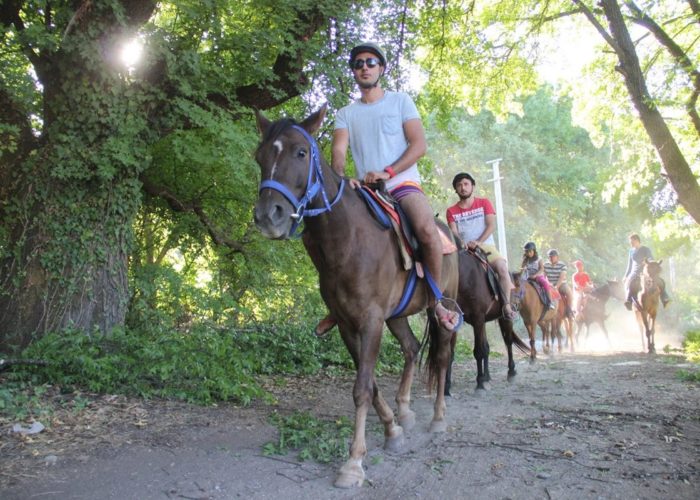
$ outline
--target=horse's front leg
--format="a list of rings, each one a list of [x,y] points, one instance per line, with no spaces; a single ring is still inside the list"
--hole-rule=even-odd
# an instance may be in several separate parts
[[[420,344],[411,330],[407,318],[398,318],[386,321],[386,324],[391,332],[399,342],[404,358],[404,365],[400,382],[396,398],[398,418],[399,425],[405,430],[409,430],[415,426],[415,413],[410,408],[412,383],[414,378],[415,371],[418,353],[420,349]]]
[[[650,315],[648,321],[649,326],[648,335],[648,344],[649,348],[648,351],[650,355],[656,353],[655,348],[655,317],[652,315]]]
[[[336,487],[348,488],[362,485],[365,477],[362,461],[367,451],[365,438],[367,413],[371,405],[376,401],[382,401],[374,379],[374,371],[378,354],[381,338],[383,320],[380,318],[356,330],[346,323],[339,323],[341,335],[350,353],[357,368],[357,373],[353,391],[353,398],[355,406],[355,423],[349,458],[341,468],[334,483]],[[393,425],[393,413],[385,402],[377,405],[379,416],[385,426],[385,434]]]
[[[536,359],[536,353],[537,355],[536,346],[536,341],[535,337],[536,333],[535,328],[536,330],[536,325],[531,323],[526,325],[526,330],[527,328],[530,344],[530,363],[534,363]]]

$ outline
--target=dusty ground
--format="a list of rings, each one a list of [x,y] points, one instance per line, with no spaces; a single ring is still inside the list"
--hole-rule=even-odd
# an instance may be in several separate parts
[[[0,499],[153,499],[302,498],[307,499],[392,498],[587,499],[609,498],[700,499],[700,386],[681,381],[676,373],[685,366],[681,358],[666,354],[642,355],[637,336],[623,337],[619,332],[614,335],[611,350],[594,334],[583,352],[544,355],[532,366],[520,355],[516,380],[507,384],[505,358],[493,358],[491,390],[474,394],[474,363],[469,359],[457,366],[452,396],[448,401],[449,432],[432,436],[426,432],[432,413],[432,399],[418,382],[414,387],[414,405],[418,425],[408,434],[406,452],[396,456],[383,452],[380,427],[373,423],[368,436],[369,452],[365,462],[367,481],[362,489],[336,490],[332,485],[338,465],[298,461],[294,452],[284,457],[265,457],[260,448],[275,437],[276,430],[266,419],[272,411],[308,410],[322,420],[352,415],[351,377],[322,376],[288,381],[285,388],[270,386],[280,401],[273,406],[260,403],[246,409],[228,405],[204,408],[180,404],[104,396],[83,401],[84,408],[58,413],[44,432],[24,439],[8,433],[9,425],[4,425],[0,437]],[[394,397],[396,377],[382,377],[380,383],[388,400]],[[502,343],[494,341],[494,350],[502,350]]]

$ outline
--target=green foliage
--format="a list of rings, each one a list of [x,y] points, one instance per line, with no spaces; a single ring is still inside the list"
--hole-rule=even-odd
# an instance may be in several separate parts
[[[64,386],[79,386],[95,392],[110,393],[123,393],[148,397],[164,397],[205,404],[220,400],[233,400],[246,405],[254,398],[265,395],[253,375],[256,365],[254,357],[245,355],[238,351],[226,332],[198,331],[188,335],[174,332],[136,332],[114,331],[109,337],[98,334],[88,336],[79,333],[70,335],[49,334],[25,350],[24,355],[48,361],[49,366],[35,369],[35,381],[41,383],[45,381]]]
[[[284,418],[276,412],[270,416],[270,422],[278,428],[279,436],[276,442],[268,442],[263,446],[263,455],[287,455],[291,449],[297,451],[299,460],[314,460],[320,463],[329,463],[346,456],[348,452],[348,441],[351,437],[353,431],[351,421],[344,416],[334,421],[319,420],[309,413],[305,412],[296,412]]]
[[[685,352],[686,358],[690,361],[696,363],[700,363],[700,330],[693,330],[687,332],[683,341],[682,345]]]
[[[50,405],[46,405],[42,397],[50,387],[46,384],[37,384],[30,381],[22,380],[17,380],[17,378],[11,374],[0,378],[0,418],[5,420],[9,423],[14,423],[24,421],[31,419],[37,420],[45,416],[52,414],[53,409]]]
[[[700,382],[700,330],[691,330],[686,332],[682,345],[685,356],[688,361],[694,364],[693,369],[683,369],[678,371],[678,377],[683,380],[691,382]]]

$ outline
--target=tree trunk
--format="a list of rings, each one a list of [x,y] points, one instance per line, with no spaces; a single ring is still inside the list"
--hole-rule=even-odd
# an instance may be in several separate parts
[[[700,224],[700,185],[648,91],[635,49],[616,0],[601,0],[605,15],[608,20],[611,33],[617,45],[615,48],[620,64],[617,69],[622,75],[634,105],[638,112],[643,125],[657,151],[670,182],[677,194],[679,202],[696,222]]]
[[[19,285],[11,287],[11,293],[0,294],[0,351],[8,352],[14,347],[24,347],[47,332],[70,328],[85,332],[98,330],[108,332],[124,322],[128,296],[126,255],[123,249],[125,245],[105,241],[100,251],[105,256],[100,263],[65,269],[61,276],[53,276],[41,263],[43,252],[40,246],[28,241],[24,251],[34,257],[24,265],[23,271],[19,273],[17,263],[9,259],[2,264],[2,277],[4,283],[16,281]],[[89,250],[72,249],[76,252]]]

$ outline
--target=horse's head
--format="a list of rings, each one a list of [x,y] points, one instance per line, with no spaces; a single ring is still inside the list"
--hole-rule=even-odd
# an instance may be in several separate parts
[[[298,124],[289,118],[272,122],[256,111],[256,122],[261,135],[261,141],[255,153],[255,158],[261,168],[261,182],[258,200],[254,210],[254,222],[263,235],[272,239],[283,239],[293,234],[305,214],[306,207],[321,190],[320,184],[322,180],[320,163],[321,159],[315,140],[311,137],[319,128],[325,116],[326,105]]]
[[[607,279],[607,285],[611,296],[618,300],[625,301],[626,295],[623,282],[616,279]]]
[[[662,260],[654,261],[656,260],[645,259],[644,264],[643,271],[643,275],[650,278],[650,279],[654,280],[660,276],[662,270],[661,267]]]

